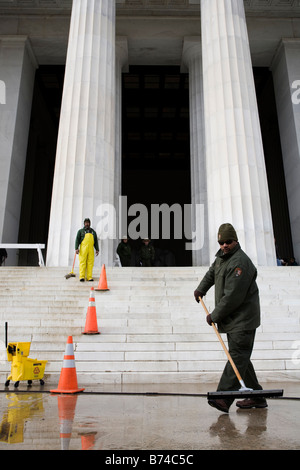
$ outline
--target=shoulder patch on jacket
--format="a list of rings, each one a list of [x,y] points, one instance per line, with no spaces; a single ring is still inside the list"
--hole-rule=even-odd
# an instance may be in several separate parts
[[[236,268],[235,271],[235,276],[237,277],[241,276],[242,272],[242,269],[240,268]]]

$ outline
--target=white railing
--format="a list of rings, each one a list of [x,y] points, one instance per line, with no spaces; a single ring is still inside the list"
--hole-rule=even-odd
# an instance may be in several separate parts
[[[38,253],[39,262],[39,266],[45,266],[43,257],[42,252],[41,250],[45,248],[45,245],[43,244],[1,244],[0,242],[0,248],[11,249],[36,249]]]

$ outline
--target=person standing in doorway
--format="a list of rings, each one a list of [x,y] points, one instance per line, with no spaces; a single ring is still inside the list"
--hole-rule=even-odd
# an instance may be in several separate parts
[[[155,257],[155,250],[152,244],[150,239],[146,238],[147,239],[143,239],[142,246],[141,245],[139,256],[140,254],[140,265],[144,267],[149,267],[153,266],[154,261]]]
[[[231,224],[226,223],[221,225],[218,232],[218,241],[220,248],[216,255],[216,259],[194,292],[194,296],[197,302],[201,299],[214,284],[215,288],[215,308],[207,317],[207,324],[217,323],[219,333],[227,333],[229,352],[247,387],[256,390],[263,390],[258,382],[254,368],[250,359],[253,348],[256,330],[260,324],[260,304],[258,287],[256,282],[257,272],[256,268],[245,252],[241,249],[236,232]],[[217,391],[234,391],[239,389],[239,382],[231,365],[228,360],[218,385]],[[235,404],[240,408],[264,408],[268,406],[264,397],[244,399]],[[208,403],[222,412],[228,412],[234,398],[210,399]]]
[[[127,267],[131,266],[132,251],[127,237],[123,237],[117,248],[117,253],[119,256],[122,267]]]
[[[84,221],[84,227],[78,230],[75,243],[75,250],[78,255],[79,253],[79,277],[81,282],[84,282],[86,278],[88,282],[89,281],[93,281],[94,251],[95,249],[97,257],[99,253],[99,248],[97,236],[96,232],[91,228],[91,224],[90,219],[86,218]]]
[[[8,255],[7,256],[7,252],[6,249],[2,249],[1,247],[0,252],[0,266],[4,265]]]

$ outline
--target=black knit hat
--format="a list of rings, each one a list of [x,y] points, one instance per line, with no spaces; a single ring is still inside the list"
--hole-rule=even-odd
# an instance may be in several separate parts
[[[222,241],[231,240],[238,241],[238,238],[236,232],[234,228],[231,224],[227,223],[225,223],[220,226],[218,233],[218,241]]]

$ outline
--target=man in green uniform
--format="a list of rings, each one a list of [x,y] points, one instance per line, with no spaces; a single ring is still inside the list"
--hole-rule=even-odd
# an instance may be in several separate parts
[[[155,257],[155,250],[152,244],[151,243],[150,239],[146,238],[147,239],[143,239],[143,243],[139,253],[140,257],[140,262],[142,266],[150,267],[153,266],[154,261]]]
[[[128,241],[127,237],[124,237],[119,244],[117,248],[117,253],[119,256],[121,263],[122,267],[126,267],[131,266],[131,260],[132,254],[131,247]]]
[[[258,288],[256,283],[257,271],[251,260],[240,247],[235,229],[231,224],[222,224],[218,232],[218,241],[220,248],[216,255],[216,259],[193,294],[197,302],[201,299],[214,284],[215,288],[215,307],[212,313],[207,316],[208,324],[216,323],[219,332],[227,334],[229,352],[247,387],[257,391],[263,389],[257,380],[256,374],[250,359],[253,347],[256,329],[260,324],[260,305]],[[239,382],[228,360],[216,391],[234,391],[240,388]],[[268,406],[265,398],[260,398],[247,399],[237,402],[237,406],[241,408],[264,408]],[[234,398],[210,399],[208,404],[224,412],[228,412]]]
[[[93,274],[94,258],[94,250],[95,248],[97,257],[99,253],[99,248],[97,236],[96,232],[90,227],[90,219],[86,218],[84,221],[84,227],[78,230],[75,243],[75,250],[78,255],[79,253],[79,277],[81,282],[85,282],[85,278],[89,281],[93,281],[92,272]]]

